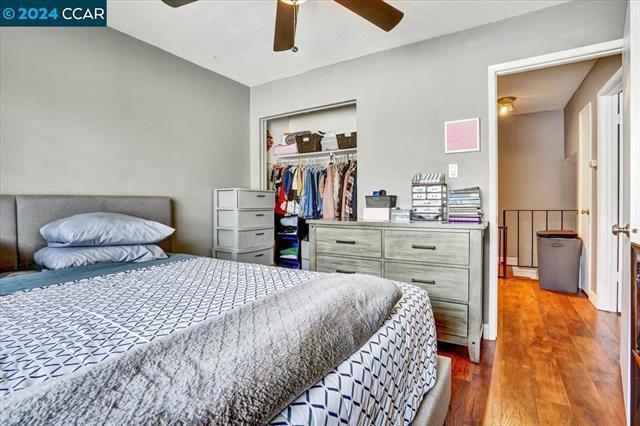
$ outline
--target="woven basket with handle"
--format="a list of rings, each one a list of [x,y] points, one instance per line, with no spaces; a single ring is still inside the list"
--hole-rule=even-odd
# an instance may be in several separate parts
[[[336,134],[339,149],[348,149],[357,147],[357,132],[353,132],[349,133]]]
[[[299,153],[304,153],[317,152],[322,150],[321,142],[322,136],[316,133],[313,133],[309,135],[301,135],[303,136],[296,135],[296,142]]]

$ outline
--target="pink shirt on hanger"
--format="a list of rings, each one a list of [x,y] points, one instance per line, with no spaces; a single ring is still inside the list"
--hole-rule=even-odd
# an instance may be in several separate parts
[[[327,168],[327,178],[325,182],[323,196],[323,219],[335,219],[334,189],[334,164],[329,164]]]

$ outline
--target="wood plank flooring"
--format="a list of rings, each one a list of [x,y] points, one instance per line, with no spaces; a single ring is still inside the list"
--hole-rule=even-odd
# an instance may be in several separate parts
[[[509,278],[499,282],[499,338],[496,342],[483,341],[481,363],[477,365],[469,362],[466,348],[439,342],[439,354],[452,357],[452,397],[446,425],[594,425],[621,426],[625,424],[619,363],[619,340],[620,320],[619,315],[597,311],[585,296],[566,295],[540,290],[537,281]]]

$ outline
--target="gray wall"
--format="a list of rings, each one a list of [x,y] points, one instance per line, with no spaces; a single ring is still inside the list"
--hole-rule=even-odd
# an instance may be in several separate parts
[[[0,35],[0,193],[159,195],[171,196],[175,201],[176,239],[174,248],[178,251],[209,255],[211,244],[211,188],[249,184],[248,153],[249,88],[109,28],[89,29],[2,28]]]
[[[458,163],[460,178],[448,181],[452,188],[480,185],[486,205],[489,195],[488,151],[484,145],[487,138],[487,66],[499,63],[620,38],[623,31],[626,3],[614,1],[572,2],[496,23],[348,61],[251,88],[251,185],[259,185],[260,118],[288,112],[357,98],[357,118],[359,151],[358,186],[360,198],[377,188],[385,188],[389,193],[399,195],[399,205],[409,205],[410,178],[418,171],[446,171],[448,163]],[[443,121],[480,116],[482,147],[481,152],[444,155]],[[487,278],[489,260],[487,255],[485,267]]]
[[[498,129],[499,181],[499,212],[509,209],[576,209],[576,164],[564,159],[564,110],[557,110],[512,116],[500,117]],[[531,253],[531,217],[527,214],[521,214],[520,224],[527,232],[521,233],[520,246],[518,251],[516,228],[517,218],[515,213],[511,213],[506,217],[509,226],[508,257],[516,257],[519,252],[522,258],[521,264],[528,264]],[[544,228],[546,219],[544,214],[538,212],[533,219],[534,230]],[[560,213],[552,213],[549,222],[550,228],[560,228]],[[568,228],[575,227],[575,214],[565,214],[564,225]]]
[[[565,107],[564,111],[565,143],[565,157],[576,161],[579,144],[579,113],[587,104],[591,102],[592,140],[592,158],[597,160],[597,143],[598,139],[597,128],[597,94],[603,86],[622,66],[622,55],[613,56],[599,59],[592,68]],[[591,259],[597,259],[597,209],[593,207],[590,211],[591,222],[590,241]],[[590,267],[590,287],[597,295],[597,261],[592,261]],[[592,205],[597,206],[597,170],[592,169]]]

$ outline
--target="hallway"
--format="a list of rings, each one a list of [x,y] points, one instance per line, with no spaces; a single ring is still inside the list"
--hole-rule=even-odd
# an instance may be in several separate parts
[[[537,281],[509,278],[499,282],[499,339],[494,342],[484,341],[481,365],[472,364],[468,360],[466,348],[439,343],[439,353],[453,358],[452,381],[452,398],[447,425],[624,425],[624,412],[619,365],[619,343],[620,317],[615,314],[597,311],[584,295],[576,296],[566,295],[540,290]]]

